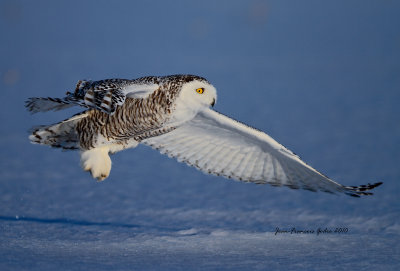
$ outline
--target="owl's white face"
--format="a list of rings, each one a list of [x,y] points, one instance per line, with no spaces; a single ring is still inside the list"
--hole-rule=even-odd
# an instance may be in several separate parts
[[[203,81],[195,80],[187,83],[184,83],[180,92],[179,96],[176,100],[175,105],[175,110],[171,119],[171,121],[176,122],[183,122],[191,119],[200,111],[205,108],[212,106],[216,103],[217,97],[216,91],[215,87],[208,83]]]
[[[187,104],[191,108],[196,111],[200,110],[202,108],[212,106],[216,103],[217,97],[216,91],[215,87],[208,83],[203,81],[196,80],[183,84],[179,97],[180,102]]]

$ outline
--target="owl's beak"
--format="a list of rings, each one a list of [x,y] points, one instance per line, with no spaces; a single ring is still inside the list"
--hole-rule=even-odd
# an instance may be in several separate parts
[[[215,98],[214,98],[211,104],[212,107],[214,107],[216,101]]]

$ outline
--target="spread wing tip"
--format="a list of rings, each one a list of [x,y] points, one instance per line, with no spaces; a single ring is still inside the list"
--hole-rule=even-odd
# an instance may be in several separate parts
[[[345,190],[346,190],[345,193],[350,196],[355,197],[366,196],[373,195],[373,193],[371,192],[365,192],[371,190],[383,184],[383,182],[378,182],[372,184],[368,183],[367,185],[355,186],[344,186]]]
[[[67,101],[65,99],[46,97],[48,98],[36,97],[30,97],[32,98],[28,98],[25,102],[25,106],[30,113],[32,114],[40,112],[52,111],[50,110],[56,111],[64,109],[73,106],[73,104],[71,104]]]

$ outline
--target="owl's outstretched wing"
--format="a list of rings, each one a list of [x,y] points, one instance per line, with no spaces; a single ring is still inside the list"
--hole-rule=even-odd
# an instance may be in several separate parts
[[[294,189],[304,189],[314,191],[322,191],[330,193],[342,192],[352,196],[371,195],[369,191],[382,183],[364,185],[356,187],[352,186],[344,186],[335,182],[303,162],[299,157],[266,134],[243,124],[217,112],[207,108],[190,121],[170,132],[156,137],[145,139],[142,143],[150,146],[169,156],[193,166],[206,173],[218,175],[243,181],[261,184],[269,183],[274,186],[287,186]]]
[[[148,83],[142,81],[122,79],[106,79],[108,80],[94,81],[86,81],[82,80],[78,81],[74,92],[67,92],[67,96],[63,98],[29,98],[26,102],[26,106],[30,112],[35,113],[53,110],[55,111],[64,109],[76,105],[82,106],[91,109],[95,109],[110,114],[114,113],[118,106],[121,106],[125,101],[126,97],[137,98],[144,98],[159,88],[158,84]]]

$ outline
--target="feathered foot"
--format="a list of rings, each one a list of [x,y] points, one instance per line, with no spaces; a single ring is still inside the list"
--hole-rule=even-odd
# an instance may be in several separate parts
[[[109,149],[105,147],[96,148],[84,151],[81,154],[81,164],[82,168],[86,171],[90,171],[93,178],[95,178],[99,181],[102,181],[108,177],[110,173],[112,164],[111,160],[109,156]]]

